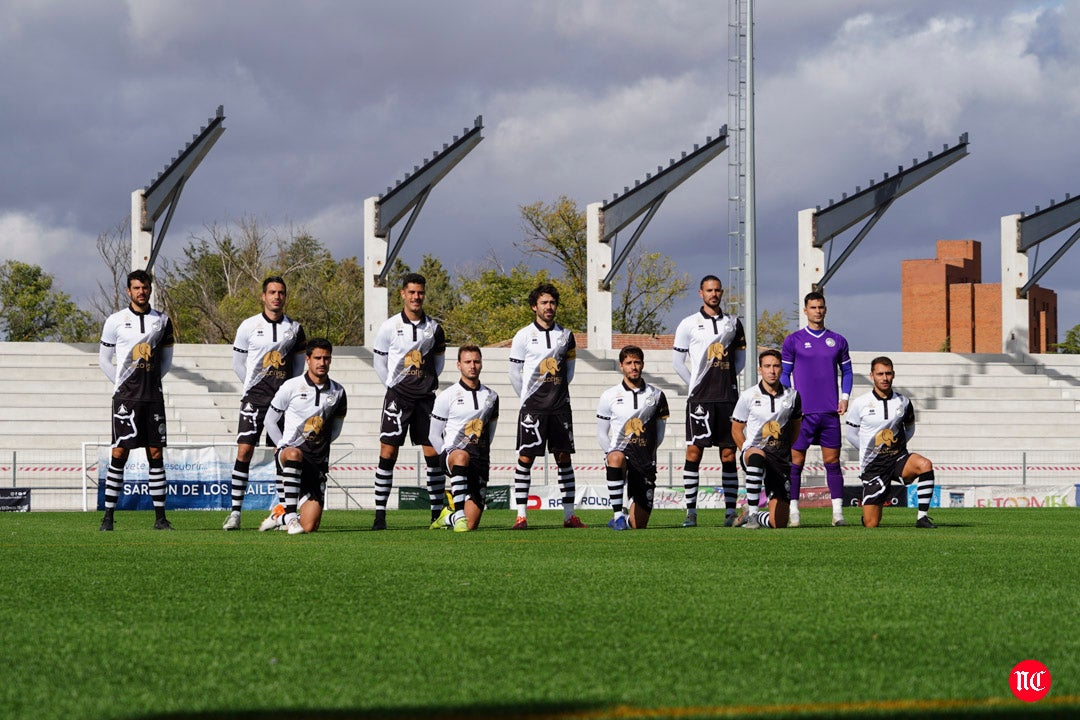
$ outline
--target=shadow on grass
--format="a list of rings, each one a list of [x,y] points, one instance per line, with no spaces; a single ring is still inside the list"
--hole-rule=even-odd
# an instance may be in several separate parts
[[[736,717],[745,720],[768,720],[830,718],[879,718],[891,720],[922,720],[937,717],[971,720],[1003,720],[1017,718],[1037,718],[1041,720],[1060,718],[1076,718],[1080,709],[1073,703],[1066,702],[1056,706],[1052,704],[1012,704],[996,707],[929,707],[891,711],[884,708],[841,708],[827,704],[817,709],[810,705],[794,711],[791,706],[740,706],[649,708],[579,704],[481,705],[441,710],[426,708],[379,708],[364,710],[312,709],[264,710],[175,713],[132,716],[131,720],[372,720],[376,719],[403,720],[414,718],[429,720],[454,720],[470,718],[490,718],[498,720],[661,720],[668,717],[683,720]]]

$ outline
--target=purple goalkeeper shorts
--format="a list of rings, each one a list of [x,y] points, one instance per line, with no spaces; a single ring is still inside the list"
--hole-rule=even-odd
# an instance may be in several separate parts
[[[832,413],[817,413],[805,414],[802,419],[800,434],[791,448],[804,453],[811,445],[817,445],[823,448],[841,448],[841,435],[839,413]]]

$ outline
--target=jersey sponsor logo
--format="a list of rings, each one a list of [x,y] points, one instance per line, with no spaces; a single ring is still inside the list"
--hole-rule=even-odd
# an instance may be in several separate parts
[[[312,439],[317,437],[321,434],[324,424],[324,419],[320,416],[316,415],[306,419],[303,426],[303,436],[307,439]]]
[[[884,428],[877,433],[874,439],[875,445],[891,447],[896,444],[896,437],[892,429],[888,428]]]
[[[775,440],[780,438],[781,432],[781,427],[778,421],[774,420],[770,420],[764,424],[761,431],[763,437]]]
[[[149,344],[150,343],[142,342],[135,345],[132,350],[132,359],[138,361],[144,361],[148,363],[150,360],[152,350]]]
[[[419,350],[413,349],[406,353],[404,357],[403,362],[405,368],[421,368],[423,361],[423,357]]]
[[[280,368],[286,363],[281,353],[277,350],[271,350],[265,354],[262,360],[262,368]]]
[[[644,424],[640,417],[633,417],[628,419],[624,426],[623,433],[629,436],[641,436],[644,432]]]
[[[538,369],[539,376],[554,376],[558,374],[559,370],[559,363],[554,357],[546,357],[540,361]]]
[[[464,434],[468,437],[475,438],[479,438],[483,431],[483,421],[478,418],[473,418],[466,423],[464,429]]]

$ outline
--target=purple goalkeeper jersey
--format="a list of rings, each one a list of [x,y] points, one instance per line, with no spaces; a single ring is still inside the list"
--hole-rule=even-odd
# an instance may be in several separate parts
[[[836,413],[839,400],[837,373],[839,369],[842,379],[840,391],[849,395],[853,382],[852,367],[846,339],[841,335],[826,329],[815,331],[805,327],[792,333],[785,338],[782,348],[782,384],[787,387],[794,387],[802,398],[802,410],[804,414],[823,413]]]

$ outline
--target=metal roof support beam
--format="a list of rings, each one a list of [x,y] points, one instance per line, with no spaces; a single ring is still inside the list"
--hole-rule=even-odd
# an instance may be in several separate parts
[[[856,236],[847,246],[835,262],[830,265],[828,269],[813,289],[820,292],[831,277],[848,258],[894,202],[895,197],[879,207],[868,221],[860,230]]]
[[[388,295],[385,283],[393,265],[434,186],[483,140],[483,118],[478,114],[472,129],[464,128],[461,136],[454,136],[450,143],[446,143],[421,165],[417,165],[392,187],[388,186],[385,193],[366,199],[364,203],[363,220],[365,315],[365,345],[370,347],[378,327],[388,313]],[[406,223],[392,247],[389,243],[392,227],[409,213]]]
[[[180,196],[187,181],[225,130],[223,106],[218,105],[216,114],[170,162],[151,184],[132,193],[132,269],[143,269],[151,271],[162,246],[168,228]],[[160,231],[154,236],[154,225],[163,212],[167,214]]]
[[[913,159],[911,167],[898,166],[898,173],[891,177],[887,171],[879,182],[872,181],[865,189],[858,186],[850,197],[846,192],[840,202],[830,201],[828,207],[801,211],[799,225],[799,254],[800,258],[799,297],[812,290],[820,291],[854,250],[850,245],[832,266],[825,267],[825,257],[820,249],[835,239],[838,235],[866,218],[873,217],[858,238],[859,243],[895,200],[909,192],[968,155],[968,133],[960,134],[958,143],[951,148],[946,144],[941,152],[935,155],[931,150],[925,160]],[[806,221],[801,217],[806,213]]]
[[[612,333],[612,309],[611,286],[614,276],[622,266],[668,194],[727,148],[727,127],[723,126],[716,138],[707,137],[704,146],[695,145],[692,151],[682,153],[678,161],[671,157],[668,167],[658,166],[656,174],[647,173],[644,181],[635,181],[634,188],[625,187],[622,195],[615,193],[609,203],[590,203],[587,207],[587,304],[589,349],[595,353],[611,349]],[[616,234],[642,215],[646,215],[615,258],[613,254]]]

